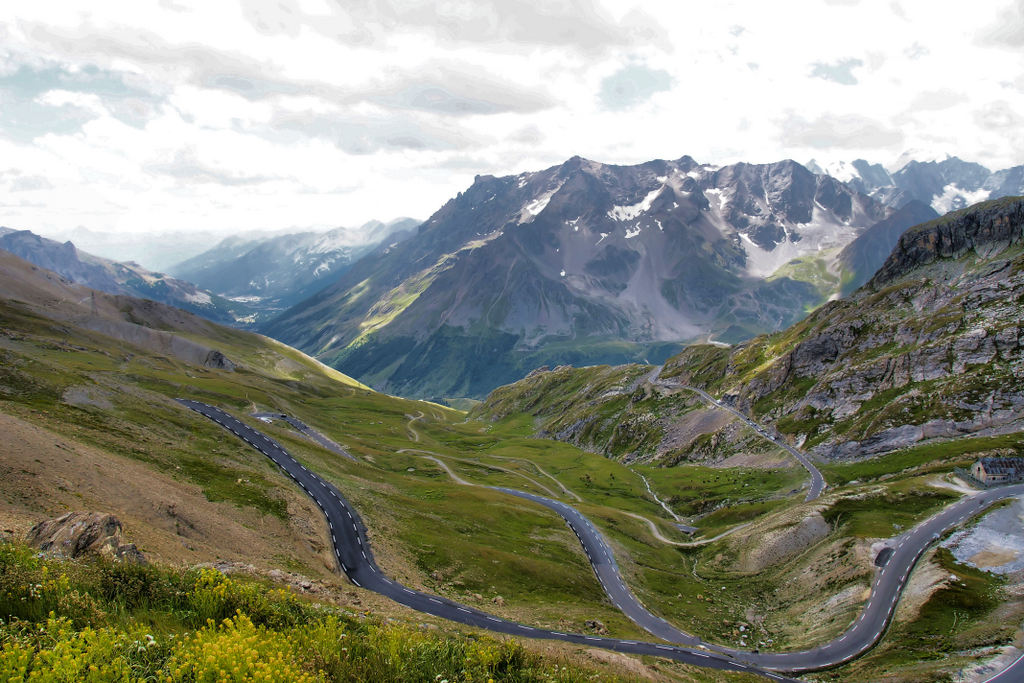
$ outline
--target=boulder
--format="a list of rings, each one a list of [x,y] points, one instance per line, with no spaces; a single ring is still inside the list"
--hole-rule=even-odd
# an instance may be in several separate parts
[[[125,541],[122,524],[117,518],[109,514],[93,512],[71,512],[57,518],[40,522],[33,526],[28,533],[26,541],[47,556],[70,559],[92,554],[121,561],[145,564],[147,560],[135,545]]]

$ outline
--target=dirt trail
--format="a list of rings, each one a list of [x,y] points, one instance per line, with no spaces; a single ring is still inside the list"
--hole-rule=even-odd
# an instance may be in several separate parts
[[[495,465],[474,460],[455,456],[443,456],[434,452],[417,449],[400,449],[397,453],[410,452],[415,452],[427,454],[419,457],[427,457],[439,463],[438,457],[446,457],[450,459],[466,463],[498,470],[502,472],[520,477],[528,481],[544,491],[552,497],[557,498],[558,494],[553,491],[539,482],[519,472]],[[458,483],[466,483],[472,485],[477,485],[463,480]],[[451,471],[445,466],[446,471]]]
[[[416,443],[420,443],[420,435],[413,426],[413,423],[425,417],[425,415],[422,411],[418,411],[418,416],[407,416],[411,418],[407,424],[407,430],[410,434],[410,438]]]
[[[711,538],[685,542],[675,541],[664,536],[658,527],[651,519],[635,513],[620,510],[621,513],[646,523],[654,537],[661,542],[678,547],[697,547],[709,544],[733,533],[749,525],[749,523],[740,524],[726,531]]]
[[[538,473],[552,480],[566,495],[570,496],[579,502],[583,502],[582,498],[574,492],[566,487],[562,482],[547,472],[534,462],[524,458],[519,458],[507,456],[489,455],[487,457],[503,459],[527,463],[536,469]]]

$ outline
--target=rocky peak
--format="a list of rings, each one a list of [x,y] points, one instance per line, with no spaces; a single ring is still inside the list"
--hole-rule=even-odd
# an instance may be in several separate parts
[[[878,289],[909,274],[916,269],[941,259],[958,258],[973,250],[985,255],[991,255],[1020,241],[1024,233],[1024,198],[1012,197],[991,201],[949,214],[941,218],[911,229],[903,234],[892,253],[869,283],[870,287]]]

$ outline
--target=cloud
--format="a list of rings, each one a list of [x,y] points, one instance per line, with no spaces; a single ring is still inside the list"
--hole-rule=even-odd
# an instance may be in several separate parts
[[[154,116],[162,97],[136,85],[130,76],[91,66],[73,69],[50,64],[31,66],[22,65],[0,76],[0,133],[12,139],[26,142],[46,133],[66,134],[80,131],[85,124],[105,115],[112,115],[119,120],[141,127]]]
[[[169,73],[182,72],[189,82],[210,89],[227,91],[255,101],[286,96],[313,96],[338,105],[377,104],[382,106],[435,112],[454,116],[516,112],[536,112],[554,105],[554,100],[543,86],[524,87],[499,74],[451,60],[427,59],[420,63],[376,74],[358,86],[346,86],[330,81],[287,75],[277,64],[229,51],[196,44],[176,45],[149,31],[114,36],[98,31],[86,31],[84,36],[71,36],[47,27],[33,26],[30,32],[35,39],[84,58],[124,59],[137,65],[157,67]]]
[[[914,112],[927,111],[938,111],[945,110],[968,101],[969,97],[964,92],[957,92],[950,89],[941,89],[922,91],[915,95],[910,105],[910,110]]]
[[[439,151],[463,150],[479,145],[476,140],[462,132],[430,123],[413,116],[391,114],[384,112],[374,115],[346,115],[335,112],[319,113],[296,111],[277,111],[269,123],[267,129],[277,134],[286,133],[294,136],[319,138],[328,141],[348,154],[357,155],[368,155],[382,150]]]
[[[930,54],[930,50],[920,43],[915,41],[912,45],[905,49],[903,53],[909,60],[917,60]]]
[[[975,111],[975,120],[979,126],[988,130],[1003,132],[1004,131],[1018,131],[1024,124],[1024,119],[1006,101],[995,101]]]
[[[555,100],[542,88],[525,88],[510,82],[499,75],[452,64],[431,63],[387,81],[376,83],[355,97],[346,98],[349,102],[361,100],[387,107],[425,111],[458,116],[475,114],[532,113],[554,106]]]
[[[602,107],[607,110],[616,111],[629,109],[648,100],[653,95],[658,92],[670,90],[672,79],[668,72],[649,68],[638,63],[623,68],[602,81],[598,97]]]
[[[592,0],[564,0],[541,3],[522,3],[503,0],[452,0],[442,3],[431,0],[348,0],[326,7],[321,12],[302,12],[291,5],[272,0],[243,0],[244,17],[258,30],[267,34],[296,36],[303,28],[310,28],[343,43],[351,45],[368,45],[386,42],[395,33],[411,32],[428,35],[439,41],[458,44],[502,44],[567,48],[588,52],[605,52],[614,48],[638,46],[665,41],[665,32],[655,19],[641,10],[634,10],[619,19],[613,18],[599,3]]]
[[[108,229],[158,223],[202,227],[356,224],[389,211],[426,216],[481,173],[500,175],[550,167],[575,154],[622,165],[688,154],[708,164],[813,157],[828,161],[865,157],[884,162],[909,146],[934,154],[951,153],[999,168],[1022,163],[1016,112],[1024,112],[1024,80],[1016,47],[1019,6],[995,0],[998,11],[941,11],[922,3],[862,0],[857,4],[806,3],[797,22],[778,7],[750,0],[702,5],[645,0],[553,0],[528,4],[497,0],[242,0],[225,4],[193,0],[138,0],[117,5],[87,2],[56,13],[48,3],[20,3],[16,18],[0,19],[0,173],[10,167],[54,185],[8,198],[39,200],[40,210],[9,212],[9,219],[37,227],[84,224]],[[16,176],[0,179],[6,192]]]
[[[799,115],[791,113],[781,124],[781,141],[785,146],[825,149],[834,148],[857,149],[882,149],[902,144],[905,135],[898,129],[886,126],[880,122],[866,117],[854,114],[835,115],[831,114],[824,114],[812,120],[805,119]]]
[[[1014,48],[1024,48],[1024,2],[1016,0],[1000,10],[995,20],[981,30],[977,39],[980,44]]]
[[[864,62],[862,60],[854,58],[848,58],[829,64],[818,62],[812,64],[811,77],[820,78],[838,83],[844,85],[854,85],[859,82],[852,72],[852,69],[863,66]]]
[[[45,177],[40,175],[25,175],[18,169],[12,169],[8,171],[0,171],[0,181],[10,176],[11,180],[7,189],[11,192],[26,192],[55,189],[53,183]]]
[[[196,149],[192,147],[186,147],[177,151],[173,159],[167,162],[159,162],[146,165],[144,170],[154,174],[162,175],[192,184],[199,183],[209,183],[226,186],[237,186],[256,185],[279,179],[263,175],[248,175],[231,172],[207,163],[199,159]]]

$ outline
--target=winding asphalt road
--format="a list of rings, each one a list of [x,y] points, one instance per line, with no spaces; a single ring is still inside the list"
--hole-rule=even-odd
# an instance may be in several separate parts
[[[818,498],[826,487],[826,483],[821,473],[805,454],[789,444],[783,439],[770,434],[766,429],[735,408],[717,399],[700,389],[695,387],[662,380],[663,386],[684,389],[696,393],[706,401],[721,409],[728,411],[743,421],[759,434],[789,452],[808,472],[810,476],[810,484],[804,501],[810,501]]]
[[[330,451],[354,461],[359,461],[345,449],[321,433],[296,418],[280,413],[254,413],[253,416],[260,419],[278,419],[285,422],[301,433]]]
[[[624,652],[660,656],[702,666],[752,672],[776,680],[786,680],[778,672],[798,673],[826,668],[849,661],[872,647],[883,635],[912,568],[928,547],[940,536],[992,504],[1009,497],[1024,494],[1024,484],[988,490],[957,502],[893,540],[893,553],[876,575],[867,605],[845,633],[822,646],[798,652],[764,653],[737,650],[709,644],[681,631],[646,610],[625,585],[606,540],[586,518],[568,504],[520,491],[497,487],[492,488],[544,505],[562,516],[577,535],[609,597],[629,618],[661,638],[694,646],[683,647],[546,630],[505,620],[446,599],[409,589],[384,576],[374,562],[361,519],[335,488],[295,460],[281,445],[217,408],[199,402],[177,399],[183,405],[217,422],[270,458],[306,492],[322,510],[328,522],[335,553],[344,573],[358,586],[373,590],[411,608],[450,620],[516,636],[555,639]]]
[[[378,593],[415,610],[460,623],[514,636],[558,640],[622,652],[664,657],[703,667],[756,673],[774,680],[791,680],[776,672],[766,671],[726,655],[657,643],[583,635],[538,628],[506,620],[445,598],[411,589],[385,576],[376,565],[366,535],[366,529],[358,514],[335,487],[301,464],[277,442],[220,409],[201,402],[178,398],[178,403],[214,421],[269,458],[303,489],[321,510],[327,521],[336,557],[343,572],[356,585]],[[577,534],[582,541],[599,535],[590,524],[581,522]],[[591,546],[587,552],[593,557],[600,547],[602,556],[607,546]],[[532,494],[506,489],[510,494],[532,499]]]

